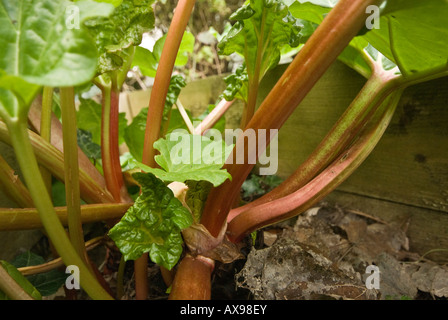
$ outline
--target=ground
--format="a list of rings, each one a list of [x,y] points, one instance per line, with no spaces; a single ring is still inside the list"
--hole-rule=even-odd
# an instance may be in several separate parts
[[[246,239],[247,244],[242,250],[244,258],[229,264],[217,263],[212,280],[212,300],[325,300],[329,299],[382,300],[445,300],[448,296],[448,266],[435,263],[418,254],[409,251],[405,226],[394,226],[360,212],[347,212],[337,207],[330,207],[324,203],[320,203],[297,217],[258,232],[255,242],[250,238]],[[100,267],[112,290],[116,291],[116,277],[121,254],[110,245],[97,249]],[[149,299],[153,300],[168,299],[168,293],[157,265],[149,264]],[[124,275],[124,292],[122,299],[135,299],[132,262],[128,262]]]

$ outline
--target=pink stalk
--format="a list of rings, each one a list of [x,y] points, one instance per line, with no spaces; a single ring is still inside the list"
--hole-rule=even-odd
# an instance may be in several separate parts
[[[236,100],[229,101],[222,99],[216,106],[202,121],[194,130],[194,134],[202,135],[207,130],[213,127],[216,123],[224,114],[230,107],[234,102]]]
[[[371,152],[381,138],[391,119],[403,90],[399,89],[390,95],[384,103],[381,109],[371,123],[367,124],[363,131],[355,142],[315,178],[303,187],[296,191],[288,195],[252,208],[239,214],[229,222],[227,230],[227,235],[231,241],[236,242],[240,241],[246,235],[255,230],[292,217],[306,210],[333,190],[356,170]]]

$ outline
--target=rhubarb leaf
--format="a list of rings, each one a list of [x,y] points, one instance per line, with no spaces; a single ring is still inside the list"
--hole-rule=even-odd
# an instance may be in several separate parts
[[[94,39],[100,53],[99,62],[97,73],[101,74],[119,69],[124,63],[128,59],[126,50],[132,46],[138,46],[142,40],[142,34],[149,31],[153,28],[155,20],[152,7],[154,0],[123,0],[119,6],[115,8],[111,16],[107,18],[98,18],[87,20],[84,24],[89,30]]]
[[[221,184],[226,180],[231,178],[230,174],[225,169],[221,169],[233,149],[233,145],[227,146],[223,140],[213,140],[205,136],[190,134],[184,130],[176,130],[165,137],[154,142],[154,147],[161,153],[154,158],[161,168],[152,168],[142,164],[138,164],[139,168],[144,171],[153,173],[159,178],[166,182],[186,182],[187,180],[200,181],[207,181],[213,184],[215,187]]]
[[[332,7],[325,5],[327,6],[322,5],[321,1],[296,1],[288,8],[293,16],[300,19],[312,22],[316,24],[320,24],[323,20],[325,16],[329,13]]]
[[[140,257],[144,253],[149,252],[150,257],[153,262],[168,269],[172,269],[179,259],[182,253],[183,247],[182,248],[183,240],[181,234],[181,230],[189,227],[193,221],[191,214],[174,195],[172,191],[159,179],[150,173],[136,173],[132,176],[141,185],[141,194],[120,221],[109,231],[109,235],[123,254],[125,260],[134,260]]]
[[[165,35],[158,39],[155,44],[152,51],[142,47],[137,47],[132,64],[133,68],[134,67],[138,66],[143,75],[150,77],[155,78],[156,73],[158,66],[159,61],[162,54],[162,50],[167,37],[167,33]],[[188,61],[189,55],[194,51],[195,38],[193,34],[189,31],[185,31],[177,54],[175,62],[175,66],[181,67],[185,65]]]
[[[419,72],[425,71],[444,66],[448,66],[448,43],[446,40],[448,37],[448,2],[439,0],[427,0],[423,1],[419,0],[398,0],[396,1],[388,1],[380,20],[380,29],[374,29],[368,32],[365,36],[372,46],[378,50],[389,59],[397,64],[404,75],[408,75]]]
[[[381,12],[379,29],[364,30],[364,34],[355,37],[341,55],[339,59],[368,78],[371,72],[363,57],[364,51],[369,44],[384,56],[383,62],[387,61],[398,66],[404,76],[436,69],[448,69],[448,44],[446,40],[448,36],[448,5],[448,1],[432,0],[425,1],[417,0],[397,0],[395,1],[387,1]],[[297,1],[290,6],[290,11],[296,18],[308,20],[319,24],[332,7],[332,2],[312,1]]]
[[[101,159],[101,149],[100,145],[93,142],[92,139],[92,133],[88,131],[82,129],[78,129],[77,132],[77,144],[88,158],[94,161]]]
[[[43,296],[48,296],[56,293],[59,288],[64,284],[66,280],[68,275],[60,270],[54,269],[47,272],[26,276],[28,280],[36,289]],[[30,251],[25,251],[27,252],[22,253],[15,257],[11,264],[18,268],[26,267],[44,264],[45,262],[44,258]]]
[[[147,120],[148,108],[146,107],[141,110],[137,116],[133,118],[132,122],[124,130],[124,139],[132,155],[136,160],[141,161],[142,159],[144,140]],[[166,123],[171,120],[170,113],[174,104],[175,104],[182,89],[187,85],[183,77],[179,75],[176,75],[171,78],[163,113],[162,128],[165,127]]]
[[[248,90],[248,76],[245,63],[236,69],[235,73],[232,74],[224,78],[224,82],[226,83],[226,87],[222,95],[227,101],[231,101],[234,99],[238,99],[244,101],[242,102],[247,102]]]
[[[29,105],[41,86],[51,86],[55,87],[79,85],[88,81],[94,76],[97,62],[97,49],[87,30],[80,25],[86,19],[93,16],[107,16],[112,12],[113,6],[106,3],[99,3],[89,0],[80,1],[76,3],[66,0],[57,1],[47,0],[5,0],[0,3],[0,51],[2,55],[0,59],[0,113],[6,120],[13,117],[25,118]],[[90,10],[95,7],[95,11]]]
[[[218,45],[219,53],[223,55],[229,55],[235,52],[241,55],[245,58],[246,66],[249,78],[250,80],[259,69],[260,72],[259,81],[268,70],[276,66],[280,60],[281,50],[284,45],[289,45],[294,48],[300,44],[301,36],[300,32],[303,26],[300,21],[293,17],[289,11],[288,7],[281,0],[251,0],[229,17],[236,22],[233,26],[223,38]]]

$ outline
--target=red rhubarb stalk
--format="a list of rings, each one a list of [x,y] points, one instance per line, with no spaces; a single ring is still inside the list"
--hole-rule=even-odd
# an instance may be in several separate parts
[[[363,26],[366,18],[366,6],[380,4],[380,0],[341,0],[330,12],[310,38],[263,102],[245,129],[253,128],[256,132],[260,129],[279,129],[323,74]],[[217,236],[225,222],[232,205],[239,193],[240,188],[255,164],[229,164],[224,167],[232,175],[232,181],[227,181],[219,187],[212,190],[207,200],[202,217],[201,222],[210,232],[213,236]],[[256,150],[249,150],[243,139],[238,139],[236,147],[246,151],[245,155]]]
[[[159,139],[165,103],[178,50],[196,1],[194,0],[180,0],[177,5],[174,14],[161,55],[152,90],[148,110],[147,121],[142,158],[142,162],[146,165],[153,167],[157,165],[154,158],[157,152],[153,147],[154,142]],[[147,268],[148,254],[144,254],[134,262],[135,270],[136,296],[136,300],[142,300],[147,298]]]
[[[169,298],[171,300],[210,300],[211,296],[211,284],[210,279],[214,266],[213,260],[200,256],[194,257],[187,255],[182,259],[175,276]]]
[[[255,230],[292,217],[306,210],[333,190],[356,170],[374,148],[382,136],[390,121],[403,91],[404,90],[400,89],[391,94],[385,101],[380,109],[377,113],[372,121],[368,123],[354,143],[316,177],[302,188],[288,195],[252,208],[241,213],[229,222],[227,230],[227,235],[231,241],[236,242],[240,241],[246,235]]]
[[[102,87],[102,103],[103,107],[102,114],[102,136],[101,146],[103,169],[107,188],[110,192],[116,202],[122,202],[123,198],[122,190],[124,186],[124,184],[119,157],[118,129],[119,101],[119,92],[106,85]]]
[[[400,76],[396,74],[394,70],[386,71],[378,64],[372,61],[372,75],[357,96],[319,145],[307,159],[280,185],[265,195],[243,206],[231,210],[228,216],[228,221],[232,219],[240,213],[251,208],[287,195],[297,190],[306,184],[333,161],[339,154],[353,139],[357,135],[364,125],[373,115],[387,95],[395,88],[399,86],[399,82]]]
[[[156,165],[154,158],[156,153],[153,145],[159,138],[163,112],[171,78],[172,72],[180,45],[187,25],[196,1],[194,0],[180,0],[175,10],[174,14],[162,52],[151,93],[147,118],[147,124],[145,136],[142,163],[152,167]]]

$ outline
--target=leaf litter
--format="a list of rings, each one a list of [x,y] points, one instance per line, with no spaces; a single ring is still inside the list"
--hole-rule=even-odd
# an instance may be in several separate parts
[[[318,207],[312,208],[295,218],[274,226],[261,232],[264,242],[263,249],[252,248],[242,269],[235,277],[238,287],[248,289],[255,300],[320,300],[324,299],[353,300],[448,299],[448,269],[446,265],[440,265],[409,250],[409,240],[406,234],[406,225],[393,225],[357,211],[346,211],[323,203]],[[371,272],[366,272],[368,266],[374,266],[379,271],[376,283]]]

